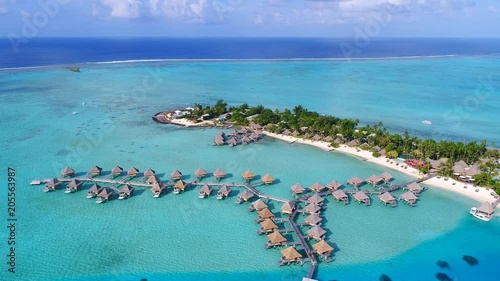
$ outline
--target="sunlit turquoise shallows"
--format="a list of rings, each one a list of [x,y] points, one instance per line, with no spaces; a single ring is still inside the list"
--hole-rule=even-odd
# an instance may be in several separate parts
[[[225,182],[242,182],[240,174],[249,168],[258,175],[269,173],[280,181],[276,185],[259,187],[263,192],[291,199],[289,187],[298,182],[307,187],[316,181],[326,183],[334,179],[343,182],[356,175],[362,178],[381,173],[385,169],[342,154],[265,138],[257,144],[232,148],[211,146],[217,129],[190,129],[154,123],[150,116],[162,110],[184,107],[197,103],[212,103],[221,97],[233,105],[245,102],[279,109],[301,104],[310,109],[338,116],[357,118],[363,122],[382,121],[393,128],[431,135],[434,128],[444,129],[441,135],[454,138],[500,140],[498,129],[499,96],[494,91],[456,128],[444,119],[442,112],[472,95],[483,74],[495,90],[499,85],[493,70],[499,67],[499,60],[475,58],[339,62],[331,61],[311,62],[180,62],[107,65],[85,65],[79,74],[61,68],[0,72],[1,163],[5,174],[0,177],[0,185],[6,188],[6,167],[17,170],[17,263],[15,276],[8,272],[4,262],[0,271],[0,280],[197,280],[301,280],[309,266],[278,266],[279,249],[264,250],[266,237],[257,235],[256,214],[247,212],[247,205],[235,205],[235,196],[222,201],[211,198],[199,200],[197,191],[192,189],[181,195],[168,194],[155,200],[150,191],[139,189],[129,200],[115,200],[99,205],[85,198],[86,191],[68,195],[61,191],[45,194],[42,186],[29,186],[32,178],[59,176],[60,171],[66,164],[83,174],[96,164],[108,171],[117,164],[126,169],[134,166],[141,170],[153,167],[165,180],[175,168],[192,178],[193,171],[200,167],[210,172],[218,168],[232,174]],[[455,280],[494,280],[500,273],[500,221],[497,217],[488,223],[474,219],[467,211],[478,202],[431,187],[422,196],[416,208],[400,204],[397,208],[381,205],[374,196],[373,206],[367,207],[355,203],[345,206],[328,197],[327,209],[324,213],[329,242],[337,249],[332,264],[320,263],[316,278],[322,280],[377,280],[384,273],[394,280],[436,280],[436,273],[443,272]],[[6,262],[7,234],[2,230],[0,237],[2,260]],[[1,220],[6,221],[6,192],[0,192]],[[480,260],[478,265],[470,266],[461,258],[469,254]],[[399,184],[411,179],[390,170]],[[437,260],[448,261],[451,269],[441,269],[436,264]],[[281,205],[271,201],[271,208],[278,213]],[[434,123],[427,127],[420,122],[426,118]]]

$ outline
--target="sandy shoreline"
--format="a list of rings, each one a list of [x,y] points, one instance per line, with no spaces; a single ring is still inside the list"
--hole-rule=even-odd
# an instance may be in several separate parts
[[[387,158],[383,157],[376,158],[372,156],[371,152],[342,145],[340,147],[333,149],[327,142],[319,141],[305,140],[291,136],[287,136],[264,131],[267,136],[284,141],[288,143],[299,143],[314,146],[327,151],[336,151],[358,157],[368,162],[374,163],[408,175],[415,178],[421,177],[422,175],[418,170],[410,166],[405,169],[402,164],[396,165],[397,161],[392,160],[387,163]],[[423,182],[425,184],[451,191],[470,198],[482,203],[486,201],[491,202],[495,201],[495,198],[490,194],[492,191],[485,188],[474,188],[472,184],[459,182],[451,178],[447,180],[435,177]],[[500,205],[498,205],[496,209],[500,209]],[[465,185],[468,188],[464,188]],[[478,189],[478,192],[474,191]]]

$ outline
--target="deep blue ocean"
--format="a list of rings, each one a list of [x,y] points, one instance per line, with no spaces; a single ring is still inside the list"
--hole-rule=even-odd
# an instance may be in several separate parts
[[[0,68],[8,68],[32,66],[40,66],[94,62],[105,62],[123,60],[174,59],[280,59],[303,58],[336,58],[341,59],[358,58],[378,58],[416,56],[479,55],[488,55],[500,53],[500,39],[370,39],[370,41],[361,41],[354,38],[238,38],[116,38],[112,39],[98,38],[34,38],[18,46],[18,53],[14,49],[10,41],[6,39],[0,40]]]

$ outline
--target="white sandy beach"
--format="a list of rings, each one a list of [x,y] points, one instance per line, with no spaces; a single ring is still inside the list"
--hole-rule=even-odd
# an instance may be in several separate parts
[[[214,125],[213,121],[209,120],[203,121],[198,123],[194,123],[194,122],[188,119],[184,118],[180,118],[178,119],[171,119],[168,121],[172,124],[178,125],[186,127],[195,127],[210,126]]]
[[[400,164],[396,165],[397,161],[391,160],[387,163],[387,158],[383,157],[376,158],[372,156],[371,152],[341,144],[340,147],[334,149],[326,142],[321,141],[305,140],[291,136],[287,136],[264,131],[265,135],[290,143],[299,143],[314,146],[327,151],[332,151],[332,150],[344,153],[363,159],[369,162],[377,164],[416,178],[423,176],[418,170],[410,166]],[[492,191],[485,188],[477,188],[470,184],[457,181],[453,179],[447,179],[434,177],[423,182],[424,184],[448,190],[475,200],[481,203],[486,202],[492,202],[496,199],[490,194]],[[496,209],[500,209],[500,205],[498,205]],[[468,188],[464,188],[465,185]]]

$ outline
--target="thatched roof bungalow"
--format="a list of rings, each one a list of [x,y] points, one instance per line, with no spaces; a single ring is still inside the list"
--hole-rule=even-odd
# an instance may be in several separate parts
[[[61,173],[63,177],[67,177],[74,176],[75,172],[72,168],[68,167],[65,167],[61,172]]]
[[[195,171],[194,172],[195,176],[199,179],[204,178],[207,174],[208,173],[204,170],[205,169],[199,168]]]
[[[133,167],[132,167],[127,171],[127,175],[130,177],[137,177],[139,174],[139,170],[137,168]]]
[[[292,246],[281,251],[283,260],[289,262],[296,261],[302,258],[302,255]]]
[[[213,173],[213,176],[217,179],[221,179],[225,177],[226,175],[226,174],[223,170],[219,168],[220,169],[216,169]]]
[[[67,186],[67,190],[74,191],[78,191],[81,187],[83,184],[84,183],[76,179],[72,179],[68,184]]]
[[[120,166],[116,166],[111,170],[111,174],[117,176],[121,175],[123,171],[123,167],[122,169]]]
[[[46,188],[53,190],[54,190],[61,186],[61,182],[56,178],[53,178],[49,180],[46,184]]]
[[[357,187],[358,186],[362,185],[364,182],[363,180],[356,176],[353,177],[346,182],[349,184]]]
[[[259,219],[272,219],[276,216],[267,208],[266,208],[259,211],[258,212]]]
[[[231,188],[224,184],[220,188],[217,193],[218,199],[222,199],[228,197],[232,191]]]
[[[255,210],[260,211],[264,209],[268,208],[268,205],[260,199],[259,199],[255,201],[251,204],[252,209]]]
[[[393,176],[386,171],[384,172],[380,175],[380,176],[385,183],[392,181],[394,178]]]
[[[342,186],[342,184],[335,180],[332,180],[330,183],[326,184],[326,187],[333,190],[337,190],[341,188]]]
[[[408,191],[404,193],[399,197],[407,203],[412,206],[414,206],[418,198],[415,194],[410,191]]]
[[[335,249],[326,242],[327,241],[322,240],[317,243],[312,245],[312,247],[316,253],[323,256],[327,255],[327,256],[331,254],[334,250]]]
[[[316,204],[312,203],[308,204],[304,209],[304,212],[308,214],[318,213],[321,209],[321,207]]]
[[[301,194],[305,192],[305,188],[299,183],[296,184],[292,186],[291,187],[292,194],[295,195]]]
[[[284,203],[283,204],[281,208],[282,215],[283,214],[292,214],[293,211],[295,206],[294,205],[292,202],[289,201]]]
[[[172,180],[180,180],[182,177],[182,173],[180,171],[176,170],[174,170],[171,174],[171,176],[170,174]]]
[[[363,191],[359,191],[353,194],[354,199],[360,203],[364,203],[365,205],[369,205],[370,203],[370,199]]]
[[[200,190],[199,194],[205,197],[206,196],[210,196],[210,195],[213,191],[213,187],[207,184],[204,184]]]
[[[94,166],[88,173],[89,174],[92,176],[100,176],[102,171],[102,168],[98,166]]]
[[[309,203],[313,203],[319,205],[321,205],[323,203],[324,199],[325,198],[323,198],[317,193],[315,193],[315,194],[307,199],[307,200]]]
[[[275,246],[281,245],[287,242],[287,239],[279,232],[277,231],[275,231],[268,235],[267,236],[269,242],[267,242]]]
[[[247,202],[253,198],[254,196],[254,194],[245,189],[245,190],[238,195],[238,199],[240,199],[246,202]]]
[[[380,177],[376,175],[371,175],[373,176],[368,177],[365,181],[373,185],[379,184],[379,183],[383,181],[384,180]]]
[[[348,200],[348,196],[347,195],[343,190],[340,189],[335,191],[332,194],[332,196],[336,199],[334,200],[341,201],[346,201]]]
[[[267,184],[271,184],[273,183],[275,179],[269,174],[265,174],[267,175],[262,176],[261,180],[264,184],[269,185]]]
[[[378,196],[381,202],[385,204],[390,204],[394,206],[396,203],[396,201],[394,197],[388,192],[385,192]]]
[[[150,168],[148,168],[144,173],[144,177],[149,177],[154,176],[156,175],[155,171]]]
[[[310,186],[309,185],[309,189],[315,192],[320,192],[324,190],[325,188],[326,187],[319,182],[316,182]]]
[[[306,223],[312,226],[320,225],[322,220],[322,218],[316,213],[312,213],[312,214],[305,218],[304,221]]]
[[[407,186],[408,190],[414,193],[415,194],[416,194],[420,193],[423,189],[418,183],[414,182],[408,185]]]
[[[307,231],[307,236],[308,236],[315,239],[320,240],[324,239],[324,237],[326,233],[326,231],[319,226],[315,225],[317,226],[312,227],[311,229]]]
[[[265,219],[260,223],[261,229],[262,231],[266,232],[270,232],[274,231],[278,229],[278,226],[272,221],[274,220],[269,219]]]
[[[255,174],[254,174],[249,170],[245,171],[242,175],[242,178],[247,181],[250,181],[254,179],[255,178]]]

